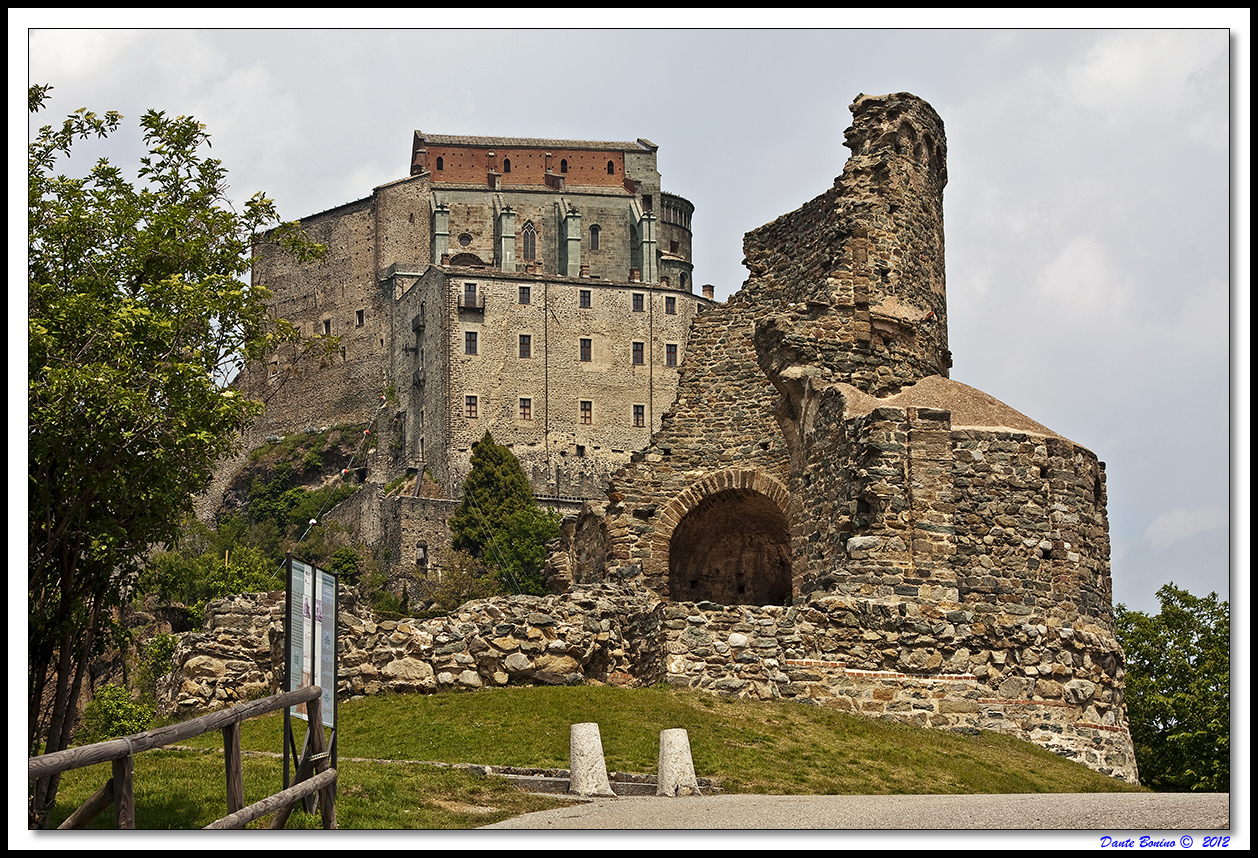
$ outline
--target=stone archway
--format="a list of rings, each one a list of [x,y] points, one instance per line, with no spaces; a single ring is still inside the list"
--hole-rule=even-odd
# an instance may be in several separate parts
[[[710,601],[721,604],[783,605],[792,592],[789,531],[785,517],[775,503],[765,495],[749,489],[730,489],[709,495],[684,516],[673,531],[669,547],[669,595],[673,601]]]
[[[759,580],[786,581],[769,587],[762,583],[748,587],[748,568],[743,568],[743,593],[738,593],[736,580],[732,579],[729,604],[783,604],[787,594],[793,593],[793,572],[790,568],[790,522],[794,520],[792,499],[784,485],[769,472],[756,468],[710,472],[672,497],[659,511],[643,567],[645,584],[677,602],[711,597],[691,593],[716,592],[713,588],[699,588],[699,575],[693,590],[689,586],[691,577],[680,577],[692,570],[728,569],[701,559],[720,554],[715,537],[730,537],[747,524],[759,524],[755,543],[773,546],[768,554],[782,561],[787,567],[770,574],[767,566],[761,562]],[[674,566],[679,571],[677,588],[671,586]],[[705,505],[706,500],[718,496],[722,498]],[[755,549],[749,544],[746,549],[754,553]]]

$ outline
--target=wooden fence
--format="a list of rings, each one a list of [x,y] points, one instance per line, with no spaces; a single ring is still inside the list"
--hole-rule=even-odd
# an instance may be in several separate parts
[[[210,829],[242,828],[251,821],[274,811],[270,828],[283,828],[295,803],[318,792],[323,828],[335,828],[335,792],[336,770],[329,765],[321,723],[320,687],[308,686],[259,700],[244,703],[181,723],[125,737],[30,758],[28,762],[28,780],[36,780],[68,770],[112,761],[112,778],[58,827],[62,829],[83,828],[112,802],[115,809],[115,828],[134,829],[135,813],[132,777],[133,755],[219,729],[223,732],[228,815],[205,827]],[[304,702],[309,723],[306,745],[299,761],[294,785],[257,803],[244,807],[240,724],[246,720]]]

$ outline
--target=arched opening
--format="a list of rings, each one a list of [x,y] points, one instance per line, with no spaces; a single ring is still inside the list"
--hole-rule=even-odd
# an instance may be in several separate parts
[[[669,541],[669,594],[673,601],[711,601],[720,604],[783,605],[792,592],[789,532],[785,516],[769,497],[751,489],[730,489],[709,495],[685,515],[674,530]]]
[[[503,166],[504,166],[503,173],[511,173],[511,163],[509,158],[504,158]]]
[[[536,231],[533,223],[530,221],[524,225],[522,232],[523,251],[522,256],[525,261],[533,261],[536,257]]]
[[[444,168],[443,159],[440,155],[436,161],[436,169],[441,172]]]
[[[561,159],[560,166],[560,170],[561,174],[566,174],[568,171],[568,163],[566,159]]]

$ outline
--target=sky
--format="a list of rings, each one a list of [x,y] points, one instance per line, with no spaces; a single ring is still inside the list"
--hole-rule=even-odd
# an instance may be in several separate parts
[[[457,30],[441,15],[415,16],[436,29],[189,30],[37,29],[60,21],[38,13],[10,29],[10,116],[23,109],[19,81],[53,84],[49,107],[29,123],[28,133],[80,107],[124,114],[124,132],[84,147],[63,169],[79,175],[100,155],[133,172],[140,152],[138,117],[149,108],[194,116],[207,125],[237,201],[260,189],[276,200],[282,217],[294,219],[369,196],[374,186],[407,176],[413,133],[654,141],[664,189],[694,202],[694,277],[725,299],[743,284],[742,235],[824,192],[842,171],[848,151],[841,145],[855,95],[907,91],[926,99],[945,121],[949,181],[944,197],[952,378],[981,389],[1096,453],[1107,466],[1114,602],[1154,613],[1161,584],[1232,598],[1240,556],[1233,523],[1246,521],[1248,448],[1248,322],[1248,231],[1248,12],[1149,17],[1156,29],[721,29],[528,29],[534,21],[512,20],[512,29]],[[111,23],[104,14],[85,12],[82,25]],[[1050,15],[1037,25],[1069,24]]]

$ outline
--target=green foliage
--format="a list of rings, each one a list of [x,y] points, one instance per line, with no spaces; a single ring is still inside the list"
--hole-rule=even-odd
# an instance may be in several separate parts
[[[147,594],[154,594],[167,601],[182,603],[191,607],[194,624],[202,621],[206,605],[214,599],[251,592],[268,592],[284,588],[283,574],[276,562],[257,548],[244,544],[220,553],[217,548],[191,557],[177,551],[163,551],[155,554],[141,580]]]
[[[450,520],[453,548],[457,551],[466,551],[482,559],[495,534],[502,530],[513,513],[534,505],[528,481],[518,461],[509,449],[495,443],[488,430],[481,439],[472,445],[471,470],[463,486],[464,498]]]
[[[143,646],[140,655],[137,685],[147,699],[154,700],[156,696],[156,685],[158,680],[173,669],[172,659],[179,640],[175,635],[163,632],[154,635]]]
[[[152,722],[154,711],[152,707],[132,700],[130,692],[120,686],[108,684],[98,689],[93,699],[84,709],[82,730],[80,734],[80,742],[87,744],[135,734],[148,730]]]
[[[437,552],[434,568],[429,571],[428,577],[415,584],[415,598],[431,605],[424,615],[443,615],[453,612],[466,602],[502,594],[505,590],[496,571],[466,552]]]
[[[80,108],[57,126],[43,126],[28,147],[28,619],[29,623],[28,748],[56,751],[68,744],[87,662],[101,650],[110,612],[134,578],[148,545],[169,541],[190,509],[192,496],[206,486],[216,462],[238,442],[238,432],[262,407],[221,384],[246,364],[298,335],[292,326],[274,319],[266,308],[267,292],[245,282],[256,232],[279,222],[273,202],[259,193],[237,206],[226,198],[227,174],[219,161],[201,155],[209,140],[205,127],[191,118],[149,110],[139,121],[149,154],[141,159],[135,182],[103,158],[77,179],[58,171],[78,140],[108,137],[121,127],[122,117],[114,111],[100,116]],[[281,225],[270,236],[301,259],[317,258],[324,248],[306,242],[294,225]],[[36,784],[32,810],[38,815],[55,792],[55,779]],[[30,112],[42,110],[51,87],[34,85],[27,91]]]
[[[493,441],[488,432],[473,446],[471,460],[472,468],[464,484],[464,498],[450,521],[453,550],[466,552],[495,570],[500,580],[513,592],[542,595],[546,592],[542,572],[547,542],[558,536],[561,518],[557,512],[539,510],[534,503],[529,483],[518,461],[511,451]]]
[[[338,575],[338,580],[348,585],[357,584],[363,563],[362,558],[357,551],[350,547],[344,546],[335,550],[326,566],[327,570]]]
[[[555,509],[542,510],[533,505],[513,512],[505,522],[496,542],[498,552],[494,555],[498,561],[498,572],[513,592],[543,595],[547,593],[543,572],[547,551],[547,543],[558,537],[562,516]]]
[[[1141,781],[1157,791],[1230,791],[1230,603],[1220,600],[1215,592],[1201,599],[1169,583],[1158,590],[1161,612],[1154,616],[1128,610],[1121,604],[1116,607],[1116,634],[1127,656],[1125,700]]]

